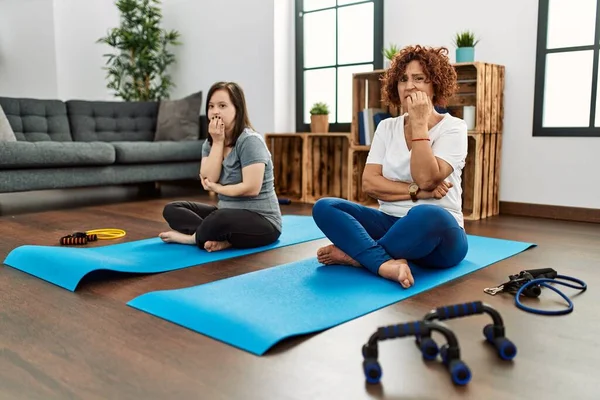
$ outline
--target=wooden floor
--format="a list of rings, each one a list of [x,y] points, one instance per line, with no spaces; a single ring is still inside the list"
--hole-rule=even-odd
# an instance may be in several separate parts
[[[600,365],[600,327],[600,225],[502,216],[467,224],[467,233],[537,243],[537,247],[457,280],[326,331],[281,343],[261,358],[126,306],[128,300],[150,291],[188,287],[310,257],[326,239],[211,264],[156,275],[115,277],[107,281],[85,282],[74,294],[4,265],[0,270],[0,399],[296,399],[508,399],[598,399],[597,383]],[[500,362],[492,348],[483,342],[482,328],[490,319],[483,315],[447,322],[459,337],[463,359],[473,371],[472,381],[465,387],[455,387],[440,363],[425,363],[410,338],[381,342],[379,359],[383,370],[381,385],[366,386],[362,369],[361,347],[377,327],[419,319],[433,307],[482,299],[501,312],[507,327],[507,335],[519,348],[514,362]],[[59,237],[78,230],[115,226],[127,230],[127,242],[154,236],[166,227],[160,215],[164,204],[183,195],[142,200],[128,197],[113,203],[107,200],[87,207],[80,204],[36,212],[34,204],[46,204],[39,195],[28,194],[29,202],[17,201],[4,205],[4,216],[0,217],[0,255],[3,259],[15,247],[26,244],[55,245]],[[511,295],[488,296],[482,289],[506,281],[509,275],[527,269],[550,267],[585,280],[589,291],[574,297],[575,310],[571,315],[556,317],[532,315],[515,308]],[[546,289],[538,306],[557,309],[565,303]],[[285,214],[310,215],[310,206],[295,204],[281,207]],[[185,199],[212,202],[211,198],[186,194]],[[565,292],[573,296],[576,291],[564,287]]]

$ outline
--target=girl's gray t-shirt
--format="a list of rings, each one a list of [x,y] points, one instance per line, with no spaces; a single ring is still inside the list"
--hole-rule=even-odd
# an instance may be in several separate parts
[[[265,169],[262,186],[259,195],[252,197],[232,197],[218,194],[218,207],[222,209],[228,208],[245,209],[259,213],[274,225],[280,233],[282,229],[282,220],[279,204],[274,187],[274,176],[271,155],[262,136],[247,127],[239,137],[235,145],[222,163],[221,174],[218,182],[222,185],[234,185],[242,182],[242,168],[259,162],[265,164]],[[208,140],[205,141],[202,147],[202,157],[206,157],[210,154],[211,146]]]

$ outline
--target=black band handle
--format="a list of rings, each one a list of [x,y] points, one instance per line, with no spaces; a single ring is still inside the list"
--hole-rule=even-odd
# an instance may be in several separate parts
[[[529,273],[535,278],[544,278],[555,279],[557,275],[557,271],[551,268],[544,268],[542,269],[537,269],[527,270],[525,271]]]

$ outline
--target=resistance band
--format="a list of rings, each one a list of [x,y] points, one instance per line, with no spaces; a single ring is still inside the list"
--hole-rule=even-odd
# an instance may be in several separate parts
[[[559,284],[562,285],[583,291],[587,289],[586,283],[579,279],[573,277],[562,275],[558,275],[553,279],[547,278],[533,279],[523,285],[517,292],[515,296],[515,302],[517,307],[528,312],[541,315],[564,315],[572,312],[574,307],[572,302],[566,295],[556,288],[548,284],[549,283]],[[537,309],[523,305],[520,300],[520,297],[523,292],[534,285],[549,288],[558,294],[566,301],[568,305],[567,309],[554,311]],[[580,285],[578,286],[560,281],[556,279],[561,279],[571,281]]]
[[[124,230],[113,228],[107,228],[103,229],[98,229],[90,230],[83,232],[76,232],[71,235],[61,237],[60,242],[61,245],[84,245],[90,242],[100,240],[108,240],[117,239],[125,236],[127,234]]]
[[[564,315],[573,312],[573,303],[566,295],[556,288],[549,285],[549,283],[558,284],[583,291],[587,290],[587,284],[581,280],[576,278],[564,275],[560,275],[552,268],[529,270],[522,271],[516,275],[509,275],[509,281],[492,288],[485,288],[484,292],[491,295],[495,295],[499,293],[510,293],[515,295],[515,303],[518,308],[531,313],[542,315]],[[520,301],[521,296],[535,298],[540,296],[542,287],[549,288],[561,296],[567,303],[567,309],[554,311],[537,309],[525,305]],[[578,286],[560,281],[558,279],[574,282],[578,284]]]

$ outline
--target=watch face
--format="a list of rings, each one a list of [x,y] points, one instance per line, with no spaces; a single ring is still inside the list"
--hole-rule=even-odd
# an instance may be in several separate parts
[[[411,183],[408,188],[410,193],[416,193],[418,190],[418,185],[414,183]]]

